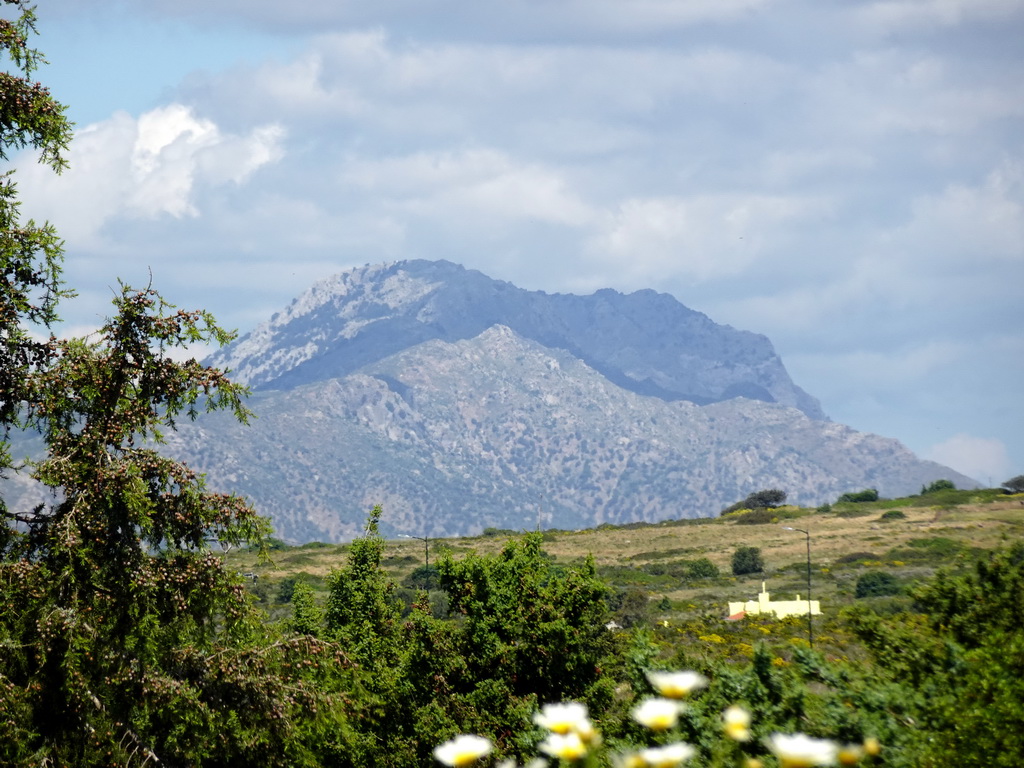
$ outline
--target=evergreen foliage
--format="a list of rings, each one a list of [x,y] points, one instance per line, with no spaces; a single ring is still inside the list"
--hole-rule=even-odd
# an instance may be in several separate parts
[[[960,575],[945,571],[914,593],[920,612],[885,619],[869,613],[855,616],[855,629],[874,654],[875,664],[870,671],[879,692],[890,700],[884,705],[903,712],[902,719],[908,727],[893,732],[892,738],[900,743],[906,764],[931,767],[947,764],[951,754],[963,765],[1016,766],[1019,762],[1020,733],[1024,732],[1024,634],[1020,629],[1020,607],[1024,598],[1024,545],[1018,544],[1007,550],[989,555],[976,563],[973,571]]]
[[[760,548],[749,546],[743,546],[736,549],[732,558],[732,573],[736,576],[763,572],[765,567]]]
[[[749,495],[742,501],[736,503],[722,510],[723,515],[743,510],[775,509],[785,503],[787,496],[787,492],[777,489],[765,489],[753,493]]]
[[[875,489],[865,489],[861,491],[844,493],[839,497],[838,502],[861,503],[879,501],[879,492]]]
[[[57,320],[57,301],[69,295],[61,283],[62,246],[52,227],[20,222],[13,172],[7,171],[0,182],[0,471],[25,471],[53,492],[48,501],[32,509],[0,508],[0,763],[7,765],[124,765],[158,761],[166,765],[304,765],[309,755],[298,738],[294,715],[312,708],[318,694],[288,661],[297,654],[318,659],[335,651],[308,637],[275,643],[252,608],[237,574],[225,568],[219,549],[248,542],[260,547],[269,525],[240,498],[207,492],[201,477],[157,452],[164,430],[203,411],[225,408],[244,420],[243,389],[193,360],[175,362],[170,352],[197,342],[223,343],[230,337],[204,312],[177,311],[151,290],[135,291],[123,285],[111,317],[91,339],[37,340],[39,333]],[[14,71],[0,74],[0,158],[25,147],[39,151],[40,160],[60,172],[72,130],[63,109],[31,75],[42,58],[27,44],[36,17],[23,1],[5,0],[18,17],[0,21],[0,47]],[[46,448],[45,458],[14,468],[7,439],[15,428],[38,431]]]
[[[932,482],[926,486],[922,486],[921,495],[926,495],[935,493],[946,490],[956,490],[955,484],[951,481],[947,479],[941,479]]]
[[[1002,487],[1011,493],[1024,493],[1024,475],[1019,475],[1014,477],[1013,477],[1002,483]]]
[[[896,578],[890,573],[883,571],[870,571],[858,577],[855,589],[855,597],[861,598],[899,594],[900,587]]]

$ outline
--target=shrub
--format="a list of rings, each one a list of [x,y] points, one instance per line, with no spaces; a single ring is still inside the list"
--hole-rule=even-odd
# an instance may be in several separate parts
[[[402,586],[411,589],[428,591],[437,589],[439,584],[439,576],[438,567],[431,565],[421,565],[412,571],[402,582]]]
[[[766,489],[750,494],[742,501],[736,503],[722,510],[722,515],[724,515],[746,509],[754,510],[761,509],[771,509],[779,506],[785,503],[787,496],[786,492],[776,489]]]
[[[845,493],[839,497],[838,501],[842,502],[861,503],[879,501],[879,492],[875,489],[871,488],[860,491]]]
[[[720,574],[718,567],[707,558],[700,558],[687,564],[686,569],[686,574],[688,578],[693,579],[717,578]]]
[[[872,561],[878,558],[876,554],[869,552],[854,552],[841,556],[834,561],[838,564],[847,564],[862,561]]]
[[[892,520],[901,520],[906,519],[906,515],[902,510],[896,509],[892,509],[884,512],[879,519],[883,521]]]
[[[947,479],[939,479],[926,486],[922,486],[921,495],[925,495],[945,490],[956,490],[955,484],[951,481]]]
[[[1018,475],[1002,483],[1002,487],[1009,491],[1011,493],[1024,493],[1024,475]]]
[[[756,547],[746,546],[737,548],[732,559],[732,573],[737,576],[746,574],[763,572],[764,568],[764,563],[760,549]]]
[[[883,571],[871,571],[860,576],[857,581],[855,594],[856,598],[862,598],[880,596],[888,596],[898,594],[900,589],[897,579],[890,573]]]
[[[736,523],[744,525],[767,524],[777,522],[778,518],[774,510],[765,508],[757,508],[741,513],[736,516]]]

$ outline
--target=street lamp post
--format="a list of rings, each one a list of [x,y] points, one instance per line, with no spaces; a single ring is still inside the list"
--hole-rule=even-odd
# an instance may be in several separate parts
[[[420,540],[424,542],[425,560],[425,566],[429,568],[429,543],[430,537],[426,536],[416,536],[405,534],[399,534],[400,538],[407,538]]]
[[[811,538],[808,530],[785,526],[784,525],[783,530],[795,531],[804,533],[806,537],[807,551],[807,589],[809,646],[813,649],[813,630],[812,607],[811,600],[812,596],[811,565]]]

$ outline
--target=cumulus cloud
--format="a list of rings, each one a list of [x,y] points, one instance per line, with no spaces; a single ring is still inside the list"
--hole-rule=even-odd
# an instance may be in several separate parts
[[[413,155],[375,160],[355,160],[342,171],[341,181],[375,193],[388,195],[396,205],[416,214],[444,217],[484,216],[490,219],[529,219],[580,227],[592,216],[589,207],[567,188],[566,182],[556,171],[537,164],[523,163],[498,151],[481,149],[458,152],[417,153]]]
[[[200,185],[242,184],[260,167],[281,158],[283,129],[275,125],[258,126],[245,135],[224,134],[212,121],[196,116],[192,110],[178,103],[148,111],[136,118],[122,112],[79,131],[69,153],[70,169],[58,178],[38,166],[24,162],[18,177],[33,214],[56,221],[63,235],[81,247],[96,242],[105,223],[114,218],[196,217],[201,213],[195,203],[195,191]]]
[[[821,202],[793,197],[761,195],[697,195],[692,197],[673,197],[628,199],[605,215],[589,244],[589,251],[598,258],[619,265],[626,273],[618,278],[638,287],[658,275],[676,274],[694,283],[733,276],[745,270],[771,247],[778,247],[777,239],[785,238],[784,230],[799,225],[799,221],[826,208]]]
[[[944,464],[987,485],[997,486],[1011,475],[1013,468],[1004,442],[995,438],[978,437],[964,433],[960,433],[930,447],[926,453],[925,458]]]

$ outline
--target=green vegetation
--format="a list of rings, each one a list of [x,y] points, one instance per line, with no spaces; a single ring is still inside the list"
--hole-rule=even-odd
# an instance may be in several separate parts
[[[749,546],[736,548],[732,560],[732,573],[737,576],[754,573],[760,573],[764,571],[765,567],[760,548]]]
[[[921,495],[925,495],[948,490],[956,490],[955,484],[951,481],[947,479],[941,479],[933,482],[926,486],[923,486],[921,490]]]
[[[53,495],[33,510],[0,509],[0,762],[6,766],[428,766],[435,746],[464,732],[483,733],[494,745],[494,759],[535,755],[541,736],[532,717],[543,704],[571,700],[586,704],[613,755],[648,738],[629,713],[652,693],[651,669],[692,668],[701,674],[672,733],[693,745],[694,759],[716,767],[747,758],[778,765],[765,738],[793,731],[859,745],[881,742],[886,766],[1017,765],[1024,718],[1024,634],[1020,630],[1024,569],[1021,506],[998,489],[962,492],[939,481],[915,499],[840,498],[886,518],[883,535],[831,508],[782,510],[782,491],[761,491],[741,502],[764,518],[757,527],[735,525],[737,518],[601,527],[599,531],[513,535],[494,530],[470,541],[447,541],[433,565],[421,564],[419,543],[389,543],[379,536],[380,507],[371,511],[364,536],[346,546],[311,544],[293,548],[271,537],[268,523],[238,497],[209,492],[195,472],[157,452],[176,420],[219,408],[245,420],[244,391],[219,372],[170,355],[182,346],[229,339],[207,313],[178,311],[152,291],[122,288],[102,329],[90,339],[39,340],[66,292],[60,281],[61,244],[50,227],[19,222],[16,188],[9,172],[0,186],[0,356],[0,472],[15,470],[7,439],[12,430],[33,429],[45,445],[46,457],[26,467]],[[0,156],[28,147],[59,172],[71,130],[60,105],[30,77],[39,59],[26,43],[35,19],[21,0],[4,0],[18,18],[0,22],[0,44],[17,74],[0,77]],[[777,594],[803,588],[803,543],[765,526],[787,514],[800,515],[813,543],[815,594],[827,604],[810,650],[801,618],[725,621],[725,602],[750,593],[749,574],[772,577]],[[750,740],[728,744],[719,735],[724,707],[739,703],[751,714]],[[782,565],[767,575],[762,546]]]
[[[722,515],[733,513],[742,510],[762,510],[773,509],[780,506],[785,503],[787,496],[786,492],[778,489],[766,489],[749,494],[744,500],[736,503],[722,510]]]
[[[865,489],[861,491],[844,493],[839,497],[838,502],[861,503],[879,501],[879,492],[875,489]]]
[[[894,595],[899,593],[900,589],[897,579],[890,573],[883,571],[870,571],[858,577],[856,584],[855,596],[859,598]]]
[[[1017,494],[1018,493],[1024,493],[1024,475],[1018,475],[1002,483],[1002,487],[1011,493]]]

